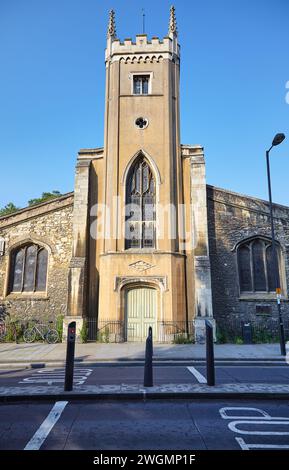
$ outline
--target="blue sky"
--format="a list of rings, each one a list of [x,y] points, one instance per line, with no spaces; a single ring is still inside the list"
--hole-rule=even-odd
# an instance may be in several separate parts
[[[43,191],[58,190],[65,192],[73,191],[75,159],[79,148],[103,146],[104,74],[104,56],[108,11],[111,7],[116,10],[117,33],[120,40],[142,32],[141,7],[145,7],[147,36],[166,36],[171,1],[161,0],[138,2],[131,0],[0,0],[0,158],[1,164],[0,207],[11,201],[20,206],[25,206],[28,200],[39,196]],[[267,198],[265,152],[276,132],[284,132],[288,139],[272,152],[272,180],[274,201],[289,205],[289,122],[289,75],[289,0],[175,0],[180,42],[182,47],[181,80],[181,124],[182,144],[202,144],[205,148],[208,183],[261,198]]]

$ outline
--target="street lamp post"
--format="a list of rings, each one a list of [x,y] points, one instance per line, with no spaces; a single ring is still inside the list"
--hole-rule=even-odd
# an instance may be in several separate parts
[[[272,148],[282,143],[285,138],[285,134],[279,133],[274,138],[270,149],[266,151],[267,172],[268,182],[269,197],[270,211],[271,227],[272,249],[274,272],[274,277],[275,283],[277,304],[279,320],[279,324],[280,344],[281,355],[286,356],[286,350],[285,341],[284,328],[281,310],[281,292],[280,279],[279,266],[276,246],[274,224],[273,214],[272,197],[271,185],[270,170],[270,166],[269,155]]]

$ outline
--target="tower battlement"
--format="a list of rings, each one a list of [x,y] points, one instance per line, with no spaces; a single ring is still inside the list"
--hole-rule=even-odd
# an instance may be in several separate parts
[[[115,39],[107,46],[105,53],[105,60],[117,61],[118,60],[127,60],[139,62],[142,61],[153,61],[158,59],[161,54],[162,58],[171,59],[176,59],[180,57],[180,47],[171,37],[164,37],[162,40],[157,37],[153,37],[150,41],[145,33],[141,35],[137,35],[135,42],[131,38],[125,39],[122,43],[119,39]]]
[[[178,43],[176,22],[174,8],[171,12],[168,35],[162,39],[155,36],[149,40],[147,34],[137,34],[134,42],[131,38],[127,38],[122,41],[116,37],[115,16],[114,11],[111,11],[109,21],[107,37],[107,46],[105,52],[105,61],[119,61],[121,60],[133,62],[149,62],[158,61],[160,58],[178,61],[180,56],[180,47]]]

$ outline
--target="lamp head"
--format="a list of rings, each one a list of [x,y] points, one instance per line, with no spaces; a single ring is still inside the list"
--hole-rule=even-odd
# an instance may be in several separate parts
[[[283,133],[279,133],[275,135],[274,140],[273,138],[272,146],[276,146],[282,143],[285,138],[285,135]]]

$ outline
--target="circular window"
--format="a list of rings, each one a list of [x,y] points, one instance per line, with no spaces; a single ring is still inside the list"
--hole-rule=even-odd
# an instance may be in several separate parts
[[[148,119],[146,118],[140,117],[136,119],[135,122],[136,127],[138,127],[140,129],[145,129],[148,125]]]

